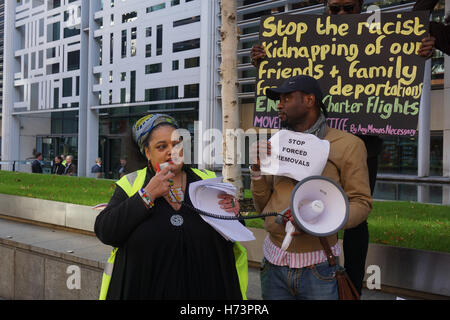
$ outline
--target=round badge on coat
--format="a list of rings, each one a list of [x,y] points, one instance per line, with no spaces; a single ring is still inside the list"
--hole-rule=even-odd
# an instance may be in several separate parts
[[[184,221],[182,216],[177,214],[176,214],[171,216],[170,221],[172,225],[177,226],[177,227],[182,225]]]

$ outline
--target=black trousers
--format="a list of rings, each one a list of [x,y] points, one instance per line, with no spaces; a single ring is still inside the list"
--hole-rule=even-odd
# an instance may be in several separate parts
[[[343,247],[344,253],[344,268],[361,296],[362,285],[365,273],[365,265],[368,248],[369,238],[369,234],[367,221],[366,221],[355,227],[344,231]],[[367,160],[371,193],[372,195],[375,187],[378,163],[378,158],[376,154],[367,159]]]

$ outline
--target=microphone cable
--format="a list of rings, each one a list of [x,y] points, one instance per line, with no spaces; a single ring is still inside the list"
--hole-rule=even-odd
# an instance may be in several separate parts
[[[263,218],[271,216],[279,216],[284,217],[283,214],[277,213],[278,212],[273,212],[265,213],[257,215],[245,216],[240,215],[238,216],[228,216],[207,212],[202,210],[194,207],[191,205],[183,201],[181,206],[184,206],[202,215],[217,219],[224,220],[246,220],[250,219]]]

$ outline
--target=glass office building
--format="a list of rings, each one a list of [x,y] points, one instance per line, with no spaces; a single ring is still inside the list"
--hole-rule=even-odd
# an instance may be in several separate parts
[[[179,120],[182,126],[192,130],[194,121],[199,119],[200,74],[201,56],[200,48],[201,44],[202,4],[200,0],[159,1],[147,0],[16,0],[7,2],[7,25],[5,30],[12,35],[7,41],[9,95],[2,115],[4,148],[2,154],[4,160],[23,160],[32,158],[35,152],[42,152],[46,161],[52,161],[56,155],[69,154],[74,156],[79,169],[79,175],[88,175],[97,155],[103,158],[107,177],[116,177],[115,171],[121,157],[126,157],[125,145],[130,131],[130,125],[140,117],[151,112],[162,112],[170,114]]]

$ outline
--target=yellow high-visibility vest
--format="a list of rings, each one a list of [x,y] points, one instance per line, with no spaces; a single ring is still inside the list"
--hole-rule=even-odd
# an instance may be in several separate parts
[[[238,242],[234,242],[233,250],[235,258],[235,264],[238,275],[241,293],[244,300],[246,300],[246,294],[248,283],[248,262],[246,249]],[[143,169],[133,172],[122,177],[116,184],[123,189],[130,198],[143,187],[146,176],[147,168],[143,168]],[[110,283],[115,261],[116,254],[119,248],[113,248],[113,249],[105,265],[103,274],[99,300],[106,300],[106,298]],[[208,170],[202,170],[191,168],[191,170],[203,180],[216,177],[215,173]]]

